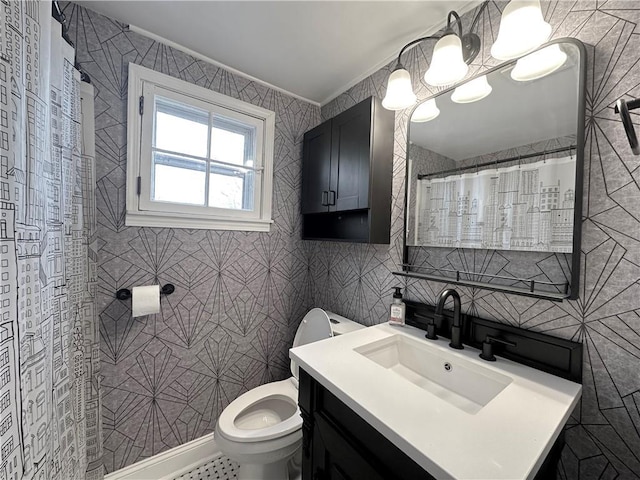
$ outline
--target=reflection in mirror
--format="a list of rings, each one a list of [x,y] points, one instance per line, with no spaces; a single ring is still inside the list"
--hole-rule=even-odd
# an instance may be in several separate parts
[[[417,106],[410,120],[407,169],[406,245],[405,269],[446,280],[450,279],[515,288],[560,299],[577,294],[577,270],[579,266],[579,249],[581,200],[584,91],[583,86],[583,46],[573,39],[552,43],[521,59],[507,63],[454,89],[449,89]]]

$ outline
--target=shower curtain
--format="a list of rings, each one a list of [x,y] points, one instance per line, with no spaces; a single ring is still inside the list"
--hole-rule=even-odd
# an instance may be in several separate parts
[[[38,479],[46,480],[98,479],[103,477],[100,411],[99,345],[95,305],[97,250],[96,240],[93,88],[80,82],[80,76],[74,67],[74,50],[61,38],[61,25],[51,18],[51,2],[3,0],[0,21],[0,427],[0,480]]]

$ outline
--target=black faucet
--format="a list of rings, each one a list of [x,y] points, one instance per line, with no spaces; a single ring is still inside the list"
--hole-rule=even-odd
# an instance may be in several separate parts
[[[461,338],[462,330],[461,307],[461,301],[460,296],[456,290],[452,289],[446,289],[439,296],[434,317],[436,323],[441,320],[444,305],[446,301],[450,296],[453,297],[454,302],[453,319],[453,325],[451,329],[451,341],[449,345],[451,348],[458,349],[463,349]]]

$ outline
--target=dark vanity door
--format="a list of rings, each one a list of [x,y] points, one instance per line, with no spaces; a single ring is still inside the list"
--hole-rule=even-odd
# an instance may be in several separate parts
[[[303,423],[302,480],[435,480],[427,472],[320,384],[301,368],[300,371],[299,402]]]
[[[301,209],[303,214],[329,212],[329,187],[331,168],[331,121],[323,123],[305,134],[303,143],[302,188]]]
[[[369,200],[371,129],[372,97],[337,116],[332,121],[331,183],[329,194],[329,211],[344,211],[369,208]]]

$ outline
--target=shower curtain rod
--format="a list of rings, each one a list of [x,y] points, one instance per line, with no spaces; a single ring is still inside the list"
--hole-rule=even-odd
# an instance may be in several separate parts
[[[417,176],[418,180],[437,176],[450,173],[458,173],[465,170],[473,169],[477,169],[488,166],[493,166],[504,163],[536,157],[543,155],[558,153],[575,150],[577,149],[577,145],[571,145],[567,147],[562,147],[537,153],[524,154],[504,159],[481,163],[482,164],[475,164],[463,167],[436,172],[428,174],[421,174]]]
[[[70,46],[74,48],[74,66],[80,73],[81,77],[81,81],[86,83],[91,84],[91,80],[88,74],[84,71],[79,63],[75,54],[75,46],[71,40],[68,34],[68,26],[66,21],[66,17],[62,11],[57,0],[52,1],[52,17],[62,25],[62,37]]]

